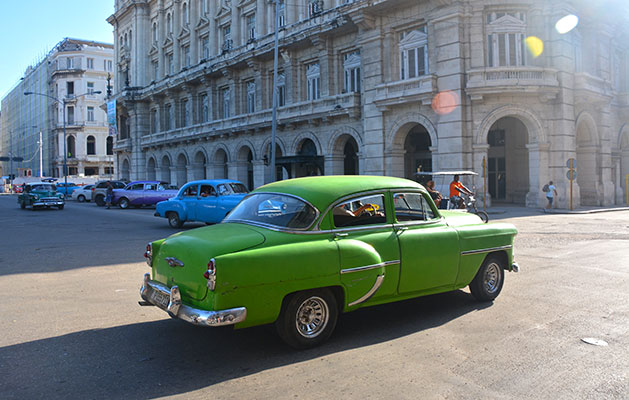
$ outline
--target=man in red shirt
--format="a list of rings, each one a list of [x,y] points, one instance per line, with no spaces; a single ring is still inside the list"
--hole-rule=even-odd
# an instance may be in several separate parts
[[[457,208],[464,208],[463,200],[460,196],[460,191],[468,195],[472,195],[472,192],[462,184],[459,180],[459,175],[454,175],[453,181],[450,184],[450,202]]]

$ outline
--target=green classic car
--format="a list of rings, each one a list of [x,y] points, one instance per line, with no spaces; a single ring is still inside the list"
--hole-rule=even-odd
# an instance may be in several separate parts
[[[258,188],[243,199],[220,224],[182,232],[148,244],[145,254],[153,274],[145,274],[141,292],[141,305],[155,305],[177,318],[201,326],[235,325],[237,329],[274,322],[281,338],[294,348],[306,348],[320,344],[332,335],[339,314],[363,307],[459,289],[469,285],[472,295],[480,301],[493,301],[502,289],[505,271],[518,271],[512,248],[516,230],[513,225],[504,223],[484,224],[477,215],[458,211],[438,210],[422,185],[401,178],[366,176],[324,176],[279,181]]]
[[[38,208],[45,208],[56,207],[60,210],[64,209],[65,202],[63,193],[57,193],[55,184],[48,182],[33,182],[25,184],[23,191],[18,197],[18,202],[21,208],[24,209],[30,205],[33,209]]]

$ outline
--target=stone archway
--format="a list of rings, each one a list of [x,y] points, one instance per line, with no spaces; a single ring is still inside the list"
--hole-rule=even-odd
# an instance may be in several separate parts
[[[600,145],[597,126],[594,120],[590,114],[582,112],[577,119],[576,128],[576,146],[577,182],[580,194],[579,196],[581,205],[597,206],[601,205],[601,174]]]
[[[360,174],[362,165],[361,161],[362,137],[352,128],[347,126],[343,126],[333,134],[329,142],[328,152],[325,156],[325,170],[327,174],[338,175],[356,175]]]
[[[424,126],[420,124],[416,124],[410,128],[404,141],[404,177],[408,179],[417,180],[416,172],[429,172],[433,171],[432,164],[432,156],[431,149],[432,145],[429,133]]]
[[[223,148],[218,148],[214,155],[213,161],[214,177],[217,179],[227,179],[228,175],[228,156],[227,151]]]
[[[172,181],[171,174],[171,161],[169,156],[167,155],[163,155],[160,167],[161,175],[160,180],[168,182],[174,185],[176,183]]]
[[[490,128],[487,137],[487,143],[489,147],[487,153],[487,174],[488,192],[494,202],[503,202],[524,205],[526,204],[526,196],[530,189],[529,178],[529,156],[527,146],[529,140],[527,128],[521,120],[516,117],[503,117],[495,122]]]
[[[525,177],[521,176],[511,186],[516,185],[518,193],[510,194],[508,188],[504,199],[510,197],[512,201],[521,203],[523,197],[519,192],[528,191],[524,197],[524,202],[527,207],[543,207],[546,203],[544,194],[541,190],[542,185],[549,181],[551,177],[548,166],[549,158],[549,146],[546,133],[539,118],[526,109],[511,105],[507,105],[496,109],[486,116],[484,120],[475,129],[473,148],[472,170],[482,175],[483,169],[483,160],[488,163],[489,141],[490,132],[496,123],[504,118],[510,117],[517,120],[519,124],[524,125],[516,129],[522,132],[526,132],[526,142],[524,146],[527,151],[528,187],[527,191]],[[484,187],[482,176],[477,187],[477,198],[482,201],[483,192],[489,194]],[[519,152],[523,154],[524,150],[520,148]],[[521,132],[520,139],[525,136]]]
[[[417,169],[434,171],[439,169],[437,161],[437,154],[438,142],[436,129],[429,119],[418,113],[408,113],[399,118],[393,125],[388,134],[385,156],[385,174],[393,176],[404,177],[415,180]]]
[[[130,180],[130,164],[129,160],[125,158],[122,163],[120,174],[122,179],[127,181]]]
[[[148,161],[147,164],[147,172],[146,177],[147,175],[147,180],[157,180],[156,167],[156,163],[155,158],[151,156]]]
[[[207,179],[206,165],[207,161],[204,151],[198,150],[194,157],[193,172],[193,179],[198,180]]]

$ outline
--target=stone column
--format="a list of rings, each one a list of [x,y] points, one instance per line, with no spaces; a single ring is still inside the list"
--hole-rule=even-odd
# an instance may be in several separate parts
[[[188,182],[192,181],[196,179],[195,174],[195,164],[192,164],[185,167],[186,173],[186,181]]]
[[[238,178],[238,170],[239,162],[235,161],[232,161],[227,163],[228,169],[228,174],[227,178],[237,180]]]
[[[181,55],[180,48],[181,44],[178,38],[179,34],[181,30],[181,12],[180,8],[181,4],[180,2],[176,2],[173,7],[172,20],[173,31],[172,35],[173,43],[173,55],[174,73],[176,74],[180,71],[181,67]]]
[[[216,168],[214,163],[210,163],[209,161],[206,161],[206,163],[204,167],[205,169],[205,174],[207,179],[215,179],[215,168]]]
[[[266,28],[266,22],[269,17],[266,12],[265,0],[256,0],[256,37],[262,37],[268,32]],[[273,17],[274,19],[274,14]]]
[[[253,167],[253,184],[254,188],[260,187],[260,186],[264,185],[265,181],[265,168],[264,161],[262,160],[254,160],[252,161]]]
[[[485,180],[482,175],[483,158],[487,163],[488,157],[489,144],[475,144],[472,146],[473,152],[473,166],[481,171],[480,182],[476,181],[476,189],[477,207],[483,207],[484,198],[486,195],[486,203],[487,207],[491,207],[491,197],[488,190],[485,186]],[[444,198],[449,197],[449,187],[436,188],[440,190]],[[433,170],[437,170],[433,165]],[[450,182],[444,182],[445,184]]]
[[[196,65],[199,61],[199,40],[198,33],[195,29],[197,23],[199,19],[200,10],[198,9],[199,1],[189,1],[189,26],[188,28],[190,32],[190,66]]]
[[[550,143],[532,143],[525,146],[528,150],[529,168],[529,190],[526,196],[525,205],[528,207],[544,207],[547,201],[544,193],[541,189],[551,178],[549,172],[549,157]],[[560,196],[559,202],[561,201],[567,196]]]
[[[171,166],[169,167],[170,171],[170,176],[168,180],[171,184],[177,184],[177,167],[175,166]]]
[[[158,18],[158,39],[156,45],[158,49],[158,70],[156,80],[158,80],[164,77],[166,73],[165,62],[165,58],[163,49],[162,45],[164,42],[167,34],[166,29],[166,24],[165,11],[163,5],[163,0],[159,0],[157,6],[159,11]]]
[[[220,33],[218,32],[218,28],[216,22],[215,16],[217,12],[216,8],[220,3],[217,1],[209,1],[208,19],[209,23],[209,31],[208,35],[210,43],[210,56],[213,57],[220,53],[219,48]]]
[[[344,175],[344,155],[333,154],[329,154],[324,156],[324,168],[326,175]]]
[[[404,177],[404,158],[406,151],[403,149],[391,149],[386,151],[384,155],[385,161],[385,175],[391,176]]]
[[[231,22],[231,35],[233,42],[233,47],[237,47],[243,44],[246,41],[241,40],[242,33],[241,30],[241,18],[240,11],[238,6],[239,2],[235,1],[232,1]]]

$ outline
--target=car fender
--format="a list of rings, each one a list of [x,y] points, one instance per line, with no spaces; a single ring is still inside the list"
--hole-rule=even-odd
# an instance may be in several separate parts
[[[178,213],[180,220],[187,221],[188,214],[187,209],[184,202],[176,200],[170,200],[162,201],[156,204],[156,212],[158,212],[161,217],[167,217],[167,213],[173,211]]]
[[[235,326],[239,328],[260,324],[270,323],[276,320],[281,310],[283,300],[289,294],[309,289],[327,287],[341,287],[339,268],[338,250],[335,242],[327,235],[318,239],[310,240],[306,246],[299,242],[266,247],[259,247],[239,252],[224,255],[216,258],[217,272],[216,288],[208,305],[214,309],[224,309],[243,306],[247,308],[247,320]]]

